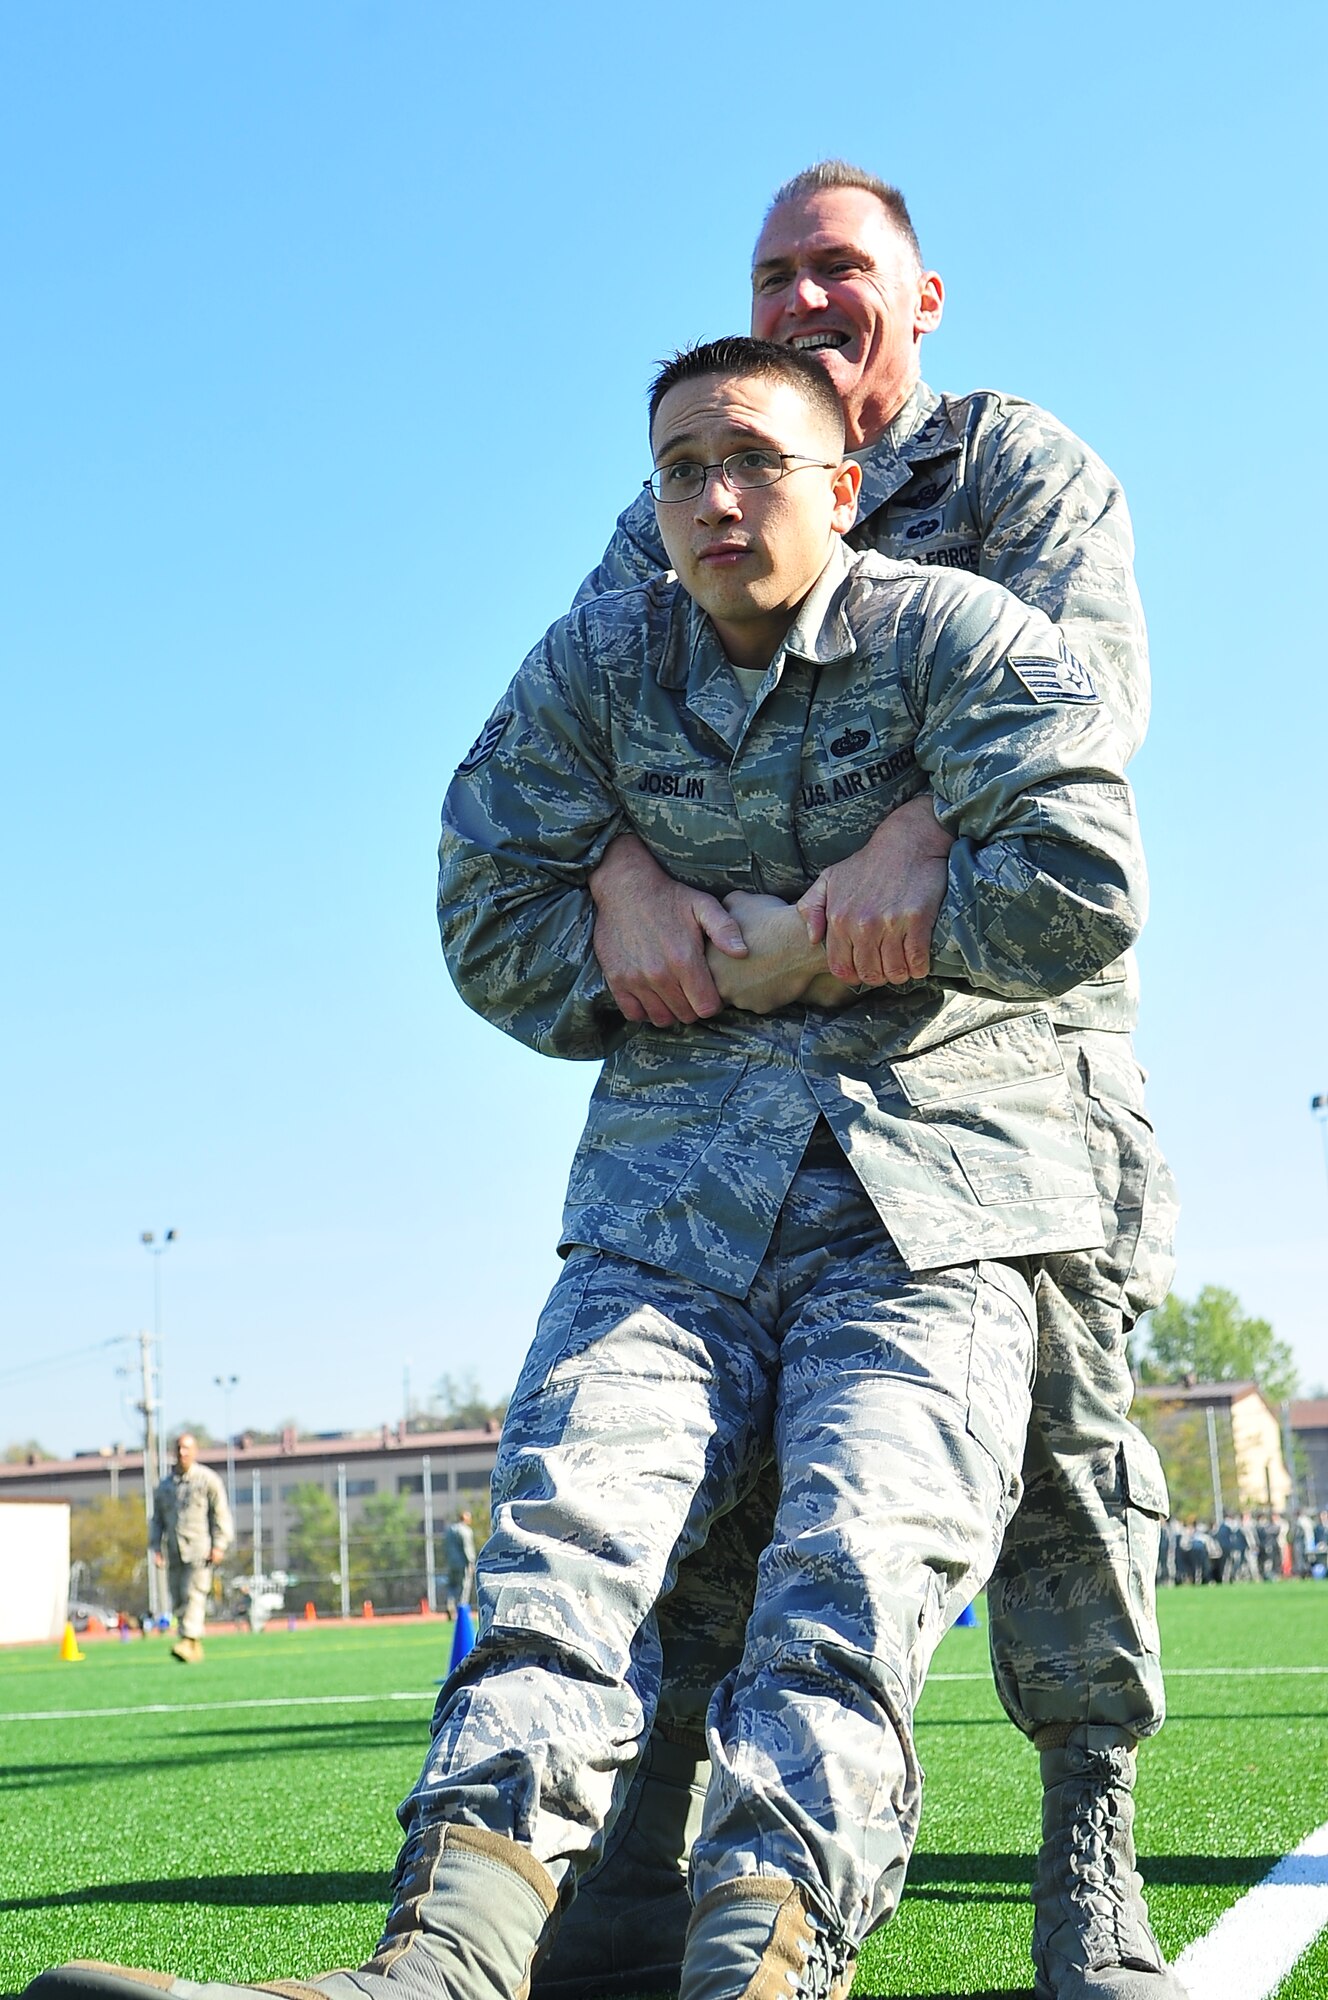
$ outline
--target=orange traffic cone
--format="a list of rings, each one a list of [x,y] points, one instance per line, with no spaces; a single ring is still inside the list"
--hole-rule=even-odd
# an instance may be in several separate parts
[[[316,1622],[317,1618],[316,1604],[312,1601],[307,1601],[304,1610],[304,1617],[307,1622]]]
[[[374,1615],[374,1607],[371,1599],[364,1599],[362,1607],[362,1615],[367,1620],[373,1619]]]
[[[63,1662],[72,1662],[84,1660],[85,1656],[78,1646],[72,1622],[66,1622],[59,1650],[59,1659]]]

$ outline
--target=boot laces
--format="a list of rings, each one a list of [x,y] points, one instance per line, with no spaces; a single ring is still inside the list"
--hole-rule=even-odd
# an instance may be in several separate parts
[[[1087,1933],[1095,1932],[1118,1953],[1125,1951],[1131,1930],[1136,1879],[1126,1854],[1127,1818],[1121,1790],[1121,1773],[1111,1752],[1090,1752],[1073,1802],[1068,1829],[1068,1900],[1085,1915]]]
[[[803,1912],[810,1936],[798,1936],[796,1943],[804,1961],[801,1969],[789,1968],[786,1977],[790,1990],[790,2000],[796,1995],[798,2000],[829,2000],[844,1978],[850,1956],[850,1949],[846,1942],[833,1945],[827,1925],[811,1910],[807,1909]]]

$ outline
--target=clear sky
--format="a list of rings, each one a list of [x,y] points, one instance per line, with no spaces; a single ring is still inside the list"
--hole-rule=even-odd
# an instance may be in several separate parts
[[[1109,459],[1130,494],[1155,660],[1154,728],[1134,768],[1154,875],[1140,1044],[1157,1122],[1183,1187],[1180,1289],[1223,1282],[1294,1344],[1305,1388],[1328,1381],[1328,1172],[1309,1097],[1328,1088],[1325,808],[1323,6],[979,4],[822,10],[770,0],[758,11],[308,0],[182,7],[173,0],[42,0],[0,18],[3,773],[1,1442],[33,1435],[61,1452],[137,1435],[113,1340],[152,1323],[152,1277],[140,1230],[180,1231],[162,1266],[167,1414],[224,1426],[216,1373],[236,1374],[235,1423],[376,1424],[448,1371],[509,1388],[552,1274],[563,1179],[594,1072],[533,1057],[467,1014],[446,981],[432,913],[437,812],[449,775],[524,653],[567,603],[648,466],[641,394],[653,361],[679,342],[745,327],[747,258],[766,195],[793,170],[837,152],[901,182],[949,300],[925,367],[936,388],[1005,387],[1047,405]]]

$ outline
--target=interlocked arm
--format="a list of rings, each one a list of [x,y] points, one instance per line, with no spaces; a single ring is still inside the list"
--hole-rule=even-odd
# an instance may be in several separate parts
[[[947,859],[954,837],[937,823],[931,793],[927,791],[891,812],[860,850],[823,871],[797,904],[813,944],[824,943],[828,970],[839,981],[870,986],[903,983],[929,974],[932,931],[948,885]]]
[[[720,1012],[725,1003],[712,977],[709,957],[742,959],[747,949],[739,924],[717,898],[672,879],[634,832],[622,832],[611,842],[588,883],[595,910],[593,949],[614,1002],[627,1020],[662,1027],[691,1024]]]

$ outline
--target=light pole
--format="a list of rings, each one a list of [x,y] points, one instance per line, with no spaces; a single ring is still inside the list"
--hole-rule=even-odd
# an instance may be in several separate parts
[[[1328,1092],[1316,1094],[1312,1099],[1310,1107],[1319,1122],[1322,1136],[1326,1171],[1328,1171]]]
[[[213,1382],[222,1390],[224,1400],[227,1458],[227,1497],[233,1521],[236,1504],[235,1477],[234,1435],[231,1422],[231,1396],[239,1381],[239,1377],[233,1373],[228,1376],[216,1375]]]
[[[164,1419],[164,1371],[161,1349],[161,1259],[177,1238],[177,1231],[173,1228],[164,1231],[159,1244],[153,1231],[140,1232],[140,1241],[153,1259],[154,1299],[153,1336],[156,1349],[158,1402],[162,1412],[162,1419],[157,1440],[158,1478],[165,1478],[167,1465],[166,1434]]]

